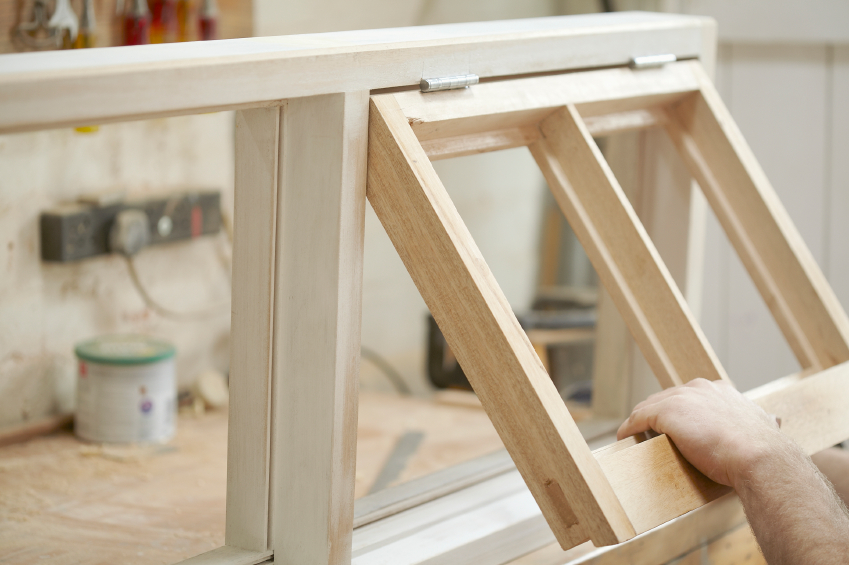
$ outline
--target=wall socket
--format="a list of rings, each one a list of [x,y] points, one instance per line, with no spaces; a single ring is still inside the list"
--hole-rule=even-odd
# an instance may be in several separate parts
[[[184,192],[172,195],[141,200],[123,200],[117,203],[101,204],[80,202],[62,205],[43,212],[40,218],[41,254],[44,261],[68,262],[109,253],[109,232],[118,213],[127,209],[137,209],[146,213],[149,223],[150,245],[172,242],[218,233],[221,227],[220,191],[199,190]]]

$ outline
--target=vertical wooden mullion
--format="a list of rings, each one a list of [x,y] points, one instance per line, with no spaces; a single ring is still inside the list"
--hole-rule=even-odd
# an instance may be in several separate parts
[[[277,206],[280,109],[276,107],[237,111],[235,117],[235,197],[232,293],[230,397],[228,440],[226,517],[225,543],[229,546],[258,551],[267,550],[270,419],[270,379],[271,373]]]
[[[667,130],[703,191],[733,245],[803,368],[822,369],[849,360],[849,320],[817,264],[785,210],[712,84],[699,66],[695,63],[692,70],[700,77],[701,91],[670,108]]]
[[[277,272],[275,281],[270,511],[270,541],[276,563],[345,564],[350,562],[354,494],[361,309],[368,105],[368,92],[353,92],[287,100],[281,121],[277,245]]]
[[[530,148],[558,202],[591,260],[607,290],[617,305],[638,344],[662,386],[668,387],[700,377],[712,380],[727,379],[725,372],[695,320],[678,288],[575,108],[570,105],[555,112],[540,124],[543,139],[532,144]]]
[[[699,207],[704,201],[689,172],[673,145],[660,127],[647,130],[622,133],[605,138],[603,148],[604,156],[615,176],[692,310],[700,292],[698,265],[703,257],[698,242],[703,233],[704,209]],[[594,351],[592,409],[596,417],[625,419],[636,404],[658,389],[657,381],[610,296],[602,286],[599,293],[595,353]]]

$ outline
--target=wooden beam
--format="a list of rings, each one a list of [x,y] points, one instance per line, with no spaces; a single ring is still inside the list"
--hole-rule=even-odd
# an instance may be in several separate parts
[[[501,150],[528,145],[540,138],[539,130],[535,124],[503,129],[472,133],[456,136],[422,140],[421,144],[431,161]],[[665,115],[654,109],[641,109],[587,117],[585,121],[588,130],[593,137],[610,135],[660,126]]]
[[[540,137],[539,130],[534,126],[520,126],[510,128],[422,141],[422,146],[431,161],[501,150],[528,145]]]
[[[632,528],[522,329],[404,116],[393,94],[372,97],[369,131],[368,197],[386,231],[471,382],[507,448],[561,544],[568,548],[589,538],[601,545],[619,542],[632,536]]]
[[[277,107],[238,111],[235,122],[235,201],[232,279],[231,356],[227,474],[227,501],[225,542],[230,546],[257,551],[268,549],[268,527],[270,412],[274,289],[277,210],[280,111]]]
[[[631,57],[648,53],[673,53],[680,58],[697,57],[708,48],[701,30],[715,26],[710,18],[640,12],[529,19],[292,36],[58,52],[3,55],[0,64],[1,133],[62,127],[278,104],[284,99],[334,93],[417,85],[422,78],[472,73],[489,77],[627,64]]]
[[[540,125],[544,138],[530,146],[531,150],[564,214],[567,218],[662,386],[669,387],[700,377],[712,380],[727,379],[725,372],[702,332],[648,235],[583,123],[575,107],[570,105],[555,112]]]
[[[273,425],[270,538],[276,561],[284,563],[341,564],[350,562],[356,455],[358,375],[360,352],[361,301],[367,143],[368,95],[367,91],[290,100],[284,105],[280,139],[280,188],[277,205],[277,261],[274,314]]]
[[[849,320],[835,295],[709,79],[697,65],[693,70],[701,84],[700,93],[692,95],[670,108],[667,130],[687,163],[762,296],[769,307],[802,368],[827,368],[849,360]]]
[[[592,122],[601,134],[623,129],[647,127],[656,123],[658,114],[655,108],[671,103],[698,89],[698,82],[692,71],[692,62],[679,62],[656,69],[638,70],[617,68],[541,77],[515,79],[478,84],[465,89],[428,93],[413,91],[400,92],[395,95],[417,138],[423,142],[440,139],[472,136],[518,128],[533,127],[559,107],[574,103],[585,116],[616,115],[605,120],[598,118]]]

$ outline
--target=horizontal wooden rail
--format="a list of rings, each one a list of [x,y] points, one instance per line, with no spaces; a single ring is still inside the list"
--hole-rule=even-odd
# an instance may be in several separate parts
[[[481,84],[465,89],[435,93],[408,91],[394,94],[416,136],[426,149],[425,142],[526,128],[533,128],[555,109],[570,104],[575,105],[584,118],[610,114],[650,109],[674,103],[700,88],[699,78],[695,71],[696,62],[683,61],[655,69],[633,70],[625,67],[549,76],[500,81]],[[654,121],[652,116],[629,114],[632,120]],[[609,125],[600,127],[610,129]]]
[[[0,133],[273,105],[286,98],[416,85],[422,78],[474,73],[481,78],[628,64],[630,57],[652,53],[673,53],[680,58],[699,57],[713,40],[714,24],[709,18],[651,13],[620,13],[547,18],[293,36],[6,55],[0,57]]]

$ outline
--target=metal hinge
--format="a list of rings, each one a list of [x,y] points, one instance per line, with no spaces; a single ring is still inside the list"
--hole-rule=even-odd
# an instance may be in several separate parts
[[[656,55],[641,56],[632,58],[628,66],[633,69],[642,69],[660,67],[668,63],[677,62],[677,57],[673,54],[660,54]]]
[[[454,89],[465,88],[471,85],[478,84],[480,78],[475,74],[467,74],[465,75],[453,76],[437,78],[423,78],[420,83],[421,92],[430,92]]]

